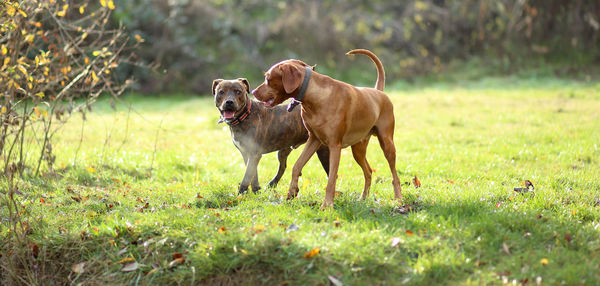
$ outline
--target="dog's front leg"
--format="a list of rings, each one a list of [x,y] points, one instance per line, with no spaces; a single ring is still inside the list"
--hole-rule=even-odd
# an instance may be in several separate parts
[[[252,183],[253,192],[257,192],[260,188],[258,184],[257,171],[257,166],[261,158],[261,155],[251,154],[247,154],[246,158],[247,158],[245,174],[241,183],[239,187],[239,193],[241,194],[247,192],[249,185]]]
[[[301,154],[294,165],[292,171],[292,178],[291,180],[287,199],[292,199],[296,197],[299,191],[298,186],[298,180],[302,170],[304,166],[321,145],[320,141],[312,136],[309,135],[309,137]]]
[[[335,195],[335,191],[337,176],[340,160],[341,150],[341,146],[336,145],[334,146],[329,146],[330,157],[329,162],[330,163],[329,168],[329,172],[328,181],[326,189],[325,199],[321,207],[321,209],[328,207],[333,206],[333,203]]]

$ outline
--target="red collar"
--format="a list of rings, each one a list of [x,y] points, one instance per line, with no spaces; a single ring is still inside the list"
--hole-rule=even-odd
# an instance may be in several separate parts
[[[234,120],[230,122],[226,121],[225,122],[229,125],[236,125],[240,123],[242,121],[247,118],[250,113],[251,110],[252,100],[250,100],[248,106],[247,110],[240,116]]]

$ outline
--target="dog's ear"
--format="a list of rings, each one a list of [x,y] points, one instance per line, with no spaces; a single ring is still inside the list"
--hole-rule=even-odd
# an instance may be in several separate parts
[[[223,79],[215,79],[212,84],[212,94],[215,95],[216,88],[218,85],[220,83],[225,80]]]
[[[290,94],[300,86],[302,79],[302,73],[298,67],[294,65],[290,64],[283,64],[279,67],[282,74],[282,82],[286,93]]]
[[[248,80],[245,78],[237,78],[237,81],[241,82],[245,87],[246,92],[249,93],[250,93],[250,88]]]

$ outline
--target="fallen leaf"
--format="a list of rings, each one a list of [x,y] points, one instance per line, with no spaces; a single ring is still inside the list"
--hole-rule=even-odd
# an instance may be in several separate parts
[[[177,265],[182,263],[185,262],[185,259],[181,257],[179,258],[177,258],[172,261],[168,264],[168,267],[171,268],[177,266]]]
[[[504,252],[508,255],[510,255],[510,253],[511,255],[510,250],[508,246],[504,241],[502,244],[502,248]]]
[[[181,253],[174,253],[172,256],[173,259],[183,258],[183,254]]]
[[[405,234],[408,236],[412,236],[414,233],[414,232],[410,230],[406,230]]]
[[[453,184],[454,184],[454,181],[447,179],[446,179],[448,183]]]
[[[122,264],[135,261],[134,258],[131,257],[127,257],[122,259],[117,263]]]
[[[549,260],[546,258],[542,258],[540,261],[540,262],[542,265],[546,265],[549,264]]]
[[[342,286],[343,284],[340,280],[335,277],[331,275],[328,275],[328,278],[331,283],[335,286]]]
[[[530,192],[534,191],[534,187],[531,181],[530,180],[526,180],[522,182],[522,185],[526,186],[524,187],[526,188],[519,187],[515,187],[513,191],[523,193]]]
[[[82,262],[72,265],[71,270],[76,273],[80,274],[84,272],[84,267],[86,263],[87,262]]]
[[[223,226],[219,228],[218,231],[221,235],[222,234],[226,233],[226,228]]]
[[[287,227],[286,231],[287,233],[299,230],[299,226],[295,225],[296,224],[291,224],[291,225]]]
[[[413,184],[416,187],[414,188],[418,188],[421,187],[421,183],[417,177],[418,176],[414,176],[413,180],[412,178]]]
[[[123,272],[129,272],[137,270],[139,268],[139,264],[136,262],[135,262],[128,264],[124,265],[122,269],[120,270]]]
[[[316,255],[320,253],[320,248],[317,247],[311,250],[306,252],[302,257],[305,258],[311,258]]]
[[[567,233],[567,234],[564,235],[565,240],[570,243],[572,241],[572,237],[571,235]]]

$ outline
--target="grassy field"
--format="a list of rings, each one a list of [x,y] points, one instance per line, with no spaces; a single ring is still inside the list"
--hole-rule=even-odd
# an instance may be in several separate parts
[[[119,104],[115,113],[106,101],[100,102],[84,123],[77,115],[56,136],[57,173],[23,180],[19,199],[32,223],[31,241],[40,250],[31,267],[43,284],[62,283],[147,285],[152,284],[238,284],[351,285],[474,285],[503,283],[589,285],[600,283],[600,145],[600,84],[551,78],[527,79],[508,77],[456,83],[414,85],[398,84],[387,87],[395,106],[397,165],[409,214],[402,214],[393,200],[391,177],[376,139],[371,140],[367,157],[375,172],[370,197],[365,201],[359,200],[364,178],[349,149],[343,150],[334,209],[320,210],[327,178],[315,157],[308,163],[301,178],[299,198],[285,201],[291,170],[289,166],[278,188],[240,196],[235,193],[244,171],[242,158],[231,142],[226,124],[217,125],[218,113],[210,97],[123,97],[133,110]],[[263,187],[277,170],[276,154],[265,155],[259,166],[259,181]],[[512,190],[531,179],[536,190],[521,194]],[[301,151],[295,150],[287,161],[290,167]],[[416,175],[423,185],[418,189],[411,182]],[[11,280],[6,268],[1,279]],[[0,238],[5,239],[8,232],[3,228]]]

